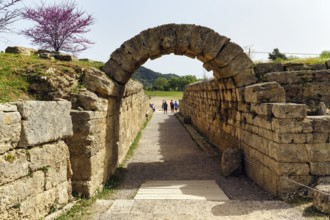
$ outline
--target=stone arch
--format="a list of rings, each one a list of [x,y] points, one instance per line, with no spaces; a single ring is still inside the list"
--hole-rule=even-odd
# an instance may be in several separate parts
[[[256,82],[256,78],[253,69],[253,63],[240,46],[230,41],[230,39],[221,35],[209,28],[201,26],[188,24],[168,24],[145,30],[122,44],[120,48],[116,49],[111,55],[109,60],[101,69],[112,79],[120,84],[125,85],[137,69],[149,59],[155,59],[164,55],[173,53],[176,55],[184,55],[191,58],[196,58],[202,62],[204,67],[208,71],[213,70],[214,78],[219,79],[232,78],[235,86],[238,87],[246,86]]]

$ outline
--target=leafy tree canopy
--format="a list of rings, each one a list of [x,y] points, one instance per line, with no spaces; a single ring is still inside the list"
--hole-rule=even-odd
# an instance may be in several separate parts
[[[274,61],[281,60],[287,60],[287,58],[285,54],[280,52],[278,48],[275,48],[272,53],[269,53],[269,57],[268,57],[269,59]]]

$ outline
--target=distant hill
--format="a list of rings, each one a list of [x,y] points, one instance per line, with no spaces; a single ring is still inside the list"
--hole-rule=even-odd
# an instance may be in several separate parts
[[[155,82],[158,77],[162,77],[169,80],[170,78],[175,77],[179,77],[178,75],[174,74],[163,74],[141,66],[133,75],[132,78],[133,79],[140,81],[143,85],[145,89],[151,88],[153,87]]]

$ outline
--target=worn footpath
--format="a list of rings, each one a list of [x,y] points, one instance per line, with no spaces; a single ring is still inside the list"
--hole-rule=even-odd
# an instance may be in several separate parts
[[[232,177],[226,178],[221,175],[218,161],[208,156],[197,146],[187,131],[181,124],[175,115],[170,113],[164,114],[160,111],[156,111],[148,125],[143,131],[138,147],[133,156],[125,165],[126,172],[123,182],[111,200],[97,200],[88,219],[206,219],[303,219],[302,212],[282,201],[276,200],[245,177]],[[141,185],[146,182],[151,180],[156,181],[164,180],[168,181],[183,180],[214,180],[220,187],[229,199],[221,201],[183,199],[147,199],[139,200],[134,198]]]

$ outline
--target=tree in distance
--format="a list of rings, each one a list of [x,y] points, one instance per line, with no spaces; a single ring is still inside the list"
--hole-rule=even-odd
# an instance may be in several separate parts
[[[283,60],[287,60],[287,58],[285,54],[280,52],[278,48],[275,48],[272,53],[269,53],[269,57],[268,57],[269,59],[274,61]]]
[[[35,8],[25,8],[22,13],[22,17],[33,21],[37,23],[34,27],[25,29],[22,32],[26,37],[31,39],[33,44],[41,47],[42,49],[53,50],[57,52],[63,51],[75,54],[87,49],[89,45],[94,43],[87,39],[81,36],[89,31],[88,27],[94,23],[94,19],[92,16],[81,10],[77,9],[77,4],[75,1],[65,0],[57,3],[46,5],[43,3]]]
[[[15,4],[22,1],[23,0],[0,0],[0,31],[10,30],[8,29],[8,25],[13,23],[14,22],[19,18],[20,14],[20,10],[17,8],[10,10]]]

